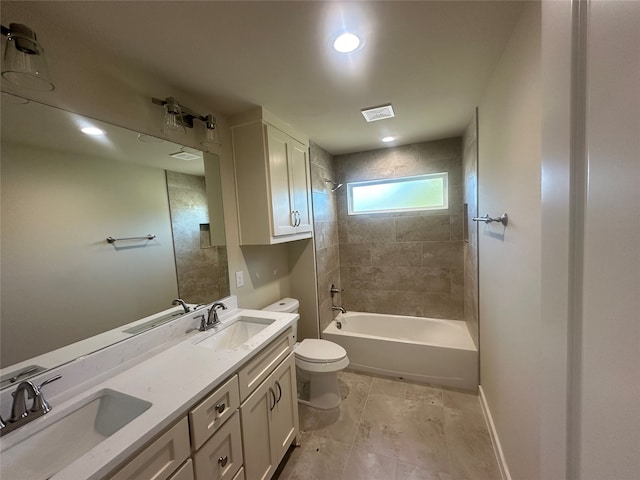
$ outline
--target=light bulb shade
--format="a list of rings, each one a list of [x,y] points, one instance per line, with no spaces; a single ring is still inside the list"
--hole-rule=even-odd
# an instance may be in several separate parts
[[[43,91],[53,91],[54,86],[50,79],[43,48],[38,41],[35,32],[25,25],[12,22],[8,30],[6,47],[2,69],[2,77],[12,84],[28,89]]]
[[[220,146],[221,142],[219,137],[217,125],[215,118],[211,115],[207,115],[205,123],[205,137],[201,143],[206,147],[209,146]]]
[[[164,106],[165,111],[164,118],[164,123],[161,131],[165,134],[169,135],[182,134],[187,134],[181,109],[179,104],[169,97]]]

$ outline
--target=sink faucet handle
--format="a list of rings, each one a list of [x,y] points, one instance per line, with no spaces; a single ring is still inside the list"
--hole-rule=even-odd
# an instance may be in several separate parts
[[[205,331],[207,330],[206,325],[206,319],[204,314],[202,314],[200,315],[195,317],[195,319],[200,319],[200,322],[199,331]]]
[[[61,375],[57,375],[44,381],[38,386],[34,390],[34,398],[33,403],[31,409],[32,412],[42,411],[43,413],[47,413],[52,410],[50,404],[46,400],[42,392],[42,387],[63,377]]]

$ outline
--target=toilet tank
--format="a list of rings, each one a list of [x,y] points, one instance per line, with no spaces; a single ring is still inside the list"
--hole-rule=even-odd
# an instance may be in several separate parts
[[[268,311],[272,311],[286,313],[298,313],[299,309],[299,300],[287,297],[278,301],[263,308],[262,310]],[[297,341],[297,321],[293,326],[294,341]]]

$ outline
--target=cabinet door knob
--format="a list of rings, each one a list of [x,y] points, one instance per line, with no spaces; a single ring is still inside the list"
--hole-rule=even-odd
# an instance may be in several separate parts
[[[228,462],[228,456],[225,455],[224,457],[219,457],[218,462],[221,467],[225,467]]]
[[[225,403],[220,403],[222,404],[217,404],[215,407],[215,409],[218,414],[222,414],[226,408],[226,407]]]

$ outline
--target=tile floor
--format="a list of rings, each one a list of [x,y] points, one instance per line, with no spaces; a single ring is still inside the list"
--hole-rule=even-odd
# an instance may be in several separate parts
[[[321,411],[299,404],[300,428],[300,448],[291,448],[273,478],[280,480],[500,480],[500,475],[485,422],[477,395],[397,380],[371,376],[351,371],[339,372],[339,378],[343,399],[340,409]]]

